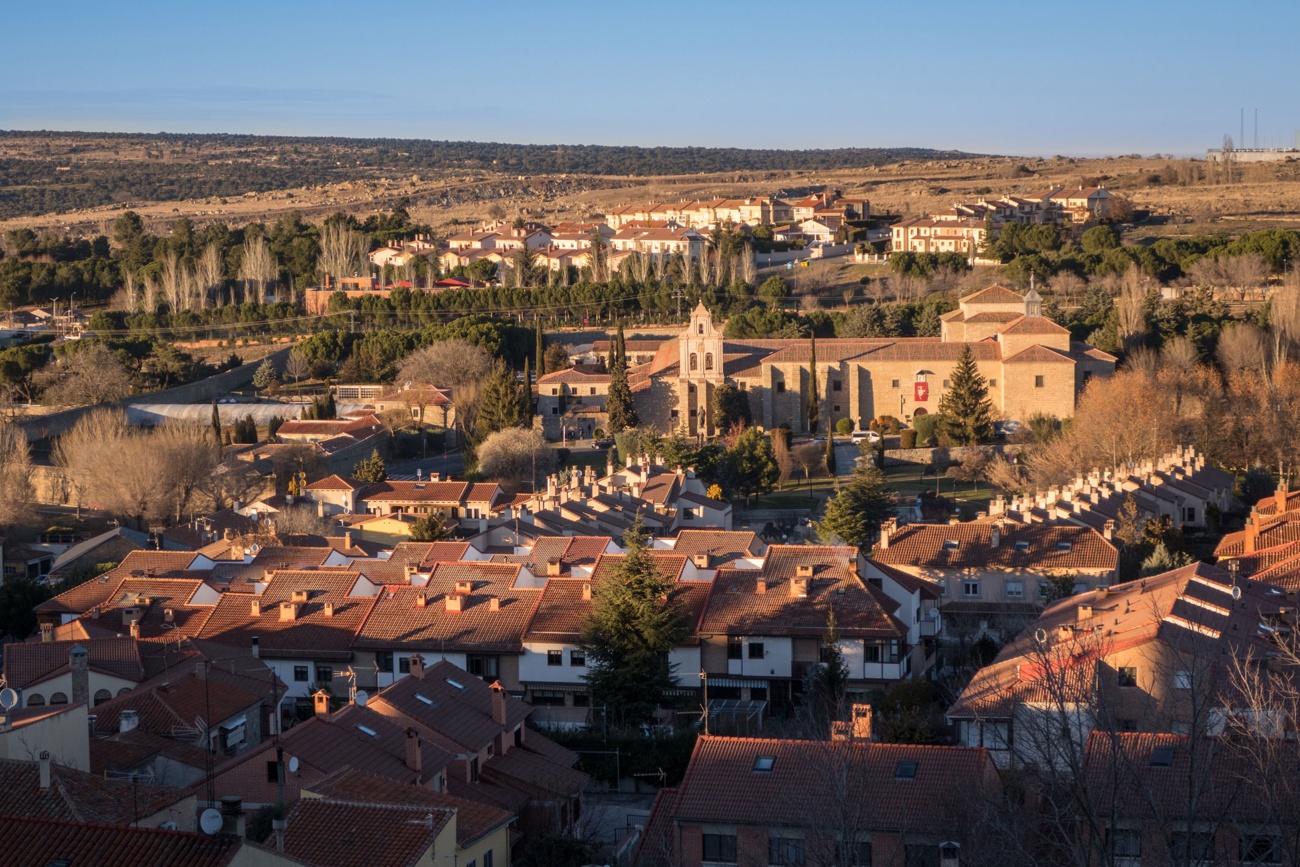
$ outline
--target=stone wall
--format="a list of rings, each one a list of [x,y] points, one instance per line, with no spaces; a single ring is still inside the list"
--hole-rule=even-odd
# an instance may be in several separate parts
[[[965,457],[973,452],[982,452],[990,457],[997,456],[1008,457],[1019,454],[1026,448],[1022,444],[1000,444],[944,448],[891,449],[885,450],[885,466],[922,465],[960,463]]]

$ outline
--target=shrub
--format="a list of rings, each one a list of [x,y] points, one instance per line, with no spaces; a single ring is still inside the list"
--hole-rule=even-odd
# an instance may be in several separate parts
[[[849,435],[853,432],[854,424],[852,420],[848,418],[842,418],[836,422],[836,431],[841,435]]]
[[[916,447],[917,439],[917,431],[912,429],[907,429],[900,432],[901,446],[902,449],[912,449]]]
[[[928,446],[938,443],[935,433],[941,422],[941,417],[937,414],[927,414],[914,417],[913,424],[918,444]]]

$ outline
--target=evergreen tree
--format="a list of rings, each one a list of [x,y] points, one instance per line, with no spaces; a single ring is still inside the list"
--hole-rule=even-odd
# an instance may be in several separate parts
[[[745,497],[770,491],[779,477],[779,469],[771,442],[755,428],[750,427],[741,434],[727,456],[729,474],[737,490]]]
[[[851,545],[864,550],[870,546],[878,532],[880,524],[893,514],[893,492],[888,488],[881,470],[867,464],[860,463],[855,468],[850,480],[826,505],[823,520],[816,525],[818,538],[829,544]]]
[[[581,644],[586,654],[587,672],[584,676],[594,705],[604,705],[616,727],[625,727],[652,720],[666,692],[675,689],[674,667],[667,656],[690,631],[678,605],[669,597],[675,582],[661,570],[650,552],[638,521],[623,537],[628,553],[619,560],[611,575],[593,587],[592,611],[582,629]]]
[[[268,357],[259,366],[254,373],[253,382],[254,387],[259,390],[264,390],[277,380],[277,372],[274,365]]]
[[[513,373],[504,361],[497,361],[484,386],[476,422],[477,441],[481,442],[493,433],[512,427],[522,427],[527,425],[530,413],[525,413],[522,393]]]
[[[810,433],[816,434],[821,413],[818,381],[815,336],[811,336],[810,341],[810,386],[807,409],[808,429]]]
[[[616,338],[611,338],[606,365],[606,371],[612,375],[616,366],[617,354],[617,348],[618,344]]]
[[[537,375],[540,377],[547,373],[545,355],[545,342],[541,319],[539,318],[535,320],[535,350]]]
[[[257,429],[256,424],[251,415],[248,415],[236,421],[233,434],[233,442],[237,444],[255,444],[258,440]]]
[[[987,379],[979,372],[972,349],[968,344],[962,346],[957,364],[952,373],[950,387],[941,398],[939,405],[941,431],[954,443],[960,445],[971,445],[991,437],[994,429],[992,403],[988,396]]]
[[[626,343],[622,324],[620,323],[617,330],[617,349],[616,364],[621,365],[626,371],[627,365]]]
[[[417,542],[432,542],[441,541],[448,538],[450,534],[441,517],[434,513],[430,513],[414,522],[410,528],[410,541]]]
[[[274,441],[278,431],[284,422],[284,419],[277,415],[272,417],[268,422],[267,431],[267,437],[268,441]]]
[[[639,420],[633,402],[627,379],[626,359],[622,327],[618,329],[617,339],[611,344],[611,379],[606,401],[606,410],[609,420],[608,433],[616,434],[639,425]]]
[[[833,605],[827,611],[826,630],[822,638],[819,649],[819,664],[810,668],[804,682],[805,708],[817,737],[829,737],[831,721],[839,718],[844,703],[850,672],[838,643],[840,639],[836,614]]]
[[[376,484],[384,481],[388,478],[388,474],[385,463],[379,454],[377,449],[374,449],[371,456],[355,464],[352,471],[352,477],[358,480],[372,484]]]
[[[222,446],[222,427],[218,405],[215,399],[212,402],[212,410],[211,425],[215,443],[218,449]]]
[[[747,393],[741,390],[731,383],[724,382],[715,388],[713,396],[713,410],[717,429],[726,432],[738,421],[747,426],[752,425],[752,414]]]
[[[834,446],[834,433],[828,425],[828,430],[826,448],[825,463],[828,475],[832,477],[835,476],[837,467]]]

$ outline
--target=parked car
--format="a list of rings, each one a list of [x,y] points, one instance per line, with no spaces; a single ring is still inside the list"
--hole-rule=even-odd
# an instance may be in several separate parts
[[[599,439],[594,442],[594,447],[601,449],[607,449],[613,447],[615,444],[615,439],[610,437]]]
[[[1004,436],[1012,435],[1018,432],[1022,426],[1021,422],[1014,420],[1002,420],[994,423],[994,427],[995,433]]]
[[[881,440],[881,435],[875,431],[870,431],[854,430],[851,435],[852,442],[858,443],[865,440],[873,444],[878,444]]]

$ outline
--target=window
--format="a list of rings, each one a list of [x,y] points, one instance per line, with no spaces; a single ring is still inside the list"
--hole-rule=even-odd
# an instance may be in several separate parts
[[[990,378],[988,381],[988,387],[993,388],[997,388],[997,380],[994,378]]]
[[[784,393],[786,389],[784,381],[779,381],[775,383],[776,393]]]
[[[471,759],[469,768],[470,772],[470,781],[476,783],[479,781],[479,760],[477,754]]]
[[[1116,857],[1127,858],[1141,858],[1141,831],[1131,829],[1107,829],[1107,846],[1111,854]]]
[[[590,697],[588,693],[582,692],[576,692],[571,694],[573,707],[590,707]]]
[[[391,673],[393,669],[393,652],[380,651],[376,653],[376,666],[379,671],[385,673]]]
[[[939,867],[940,861],[938,846],[933,844],[906,844],[905,851],[905,867]]]
[[[737,660],[742,659],[743,642],[742,638],[735,636],[729,636],[727,640],[727,658]]]
[[[468,655],[466,662],[466,671],[490,683],[496,682],[499,678],[499,668],[498,657],[494,655]]]
[[[900,387],[900,380],[896,379],[891,379],[891,387],[896,389]]]
[[[1171,834],[1172,851],[1176,858],[1188,857],[1192,864],[1208,864],[1214,860],[1214,832],[1202,831],[1176,831]]]
[[[105,689],[101,689],[96,692],[94,696],[94,706],[97,706],[107,701],[111,700],[112,696],[111,692]]]
[[[1118,668],[1118,685],[1121,687],[1137,687],[1137,667],[1123,666]]]
[[[1157,746],[1152,749],[1150,757],[1150,765],[1153,767],[1171,767],[1174,751],[1174,746],[1164,745],[1166,746]]]
[[[592,386],[589,390],[590,395],[596,396],[597,391],[596,387]]]
[[[1196,520],[1196,511],[1194,507],[1186,507],[1183,511],[1183,518],[1184,522],[1194,523]]]
[[[717,834],[703,833],[702,838],[702,860],[706,862],[725,863],[736,863],[736,837],[731,834]]]
[[[585,650],[570,650],[570,666],[577,667],[585,667]]]
[[[410,674],[410,656],[403,656],[398,658],[398,670],[400,674]]]
[[[980,582],[977,580],[967,580],[962,582],[963,592],[963,597],[980,597]]]
[[[913,761],[901,761],[896,764],[895,779],[915,779],[917,768],[917,763]]]
[[[558,387],[553,387],[552,390],[552,395],[556,397],[559,393],[559,391]]]
[[[554,415],[558,415],[559,413],[559,407],[552,407],[551,410],[551,414]]]
[[[763,659],[765,656],[764,643],[751,641],[748,645],[748,659]]]
[[[1240,847],[1241,863],[1248,865],[1269,865],[1282,863],[1282,853],[1279,838],[1267,835],[1244,834],[1241,838]]]
[[[874,644],[864,644],[864,662],[878,663],[881,659],[881,649],[880,645]]]
[[[695,517],[695,510],[687,508],[681,509],[681,515],[683,520],[693,520]]]
[[[563,666],[563,652],[560,650],[547,650],[547,666]]]
[[[1027,552],[1030,546],[1028,541],[1024,540],[1018,540],[1014,542],[1014,549],[1018,552]]]
[[[705,370],[708,371],[713,369],[713,353],[705,353]]]
[[[1050,592],[1050,582],[1045,580],[1040,580],[1038,583],[1038,595],[1040,599],[1047,599]]]
[[[697,327],[697,332],[700,336],[704,334],[704,326],[701,322]]]
[[[757,756],[751,771],[758,773],[769,773],[774,769],[775,760],[775,756]]]
[[[309,679],[309,670],[307,665],[295,665],[293,668],[293,680],[296,682],[307,682]]]
[[[768,861],[770,865],[781,865],[781,867],[802,867],[805,863],[805,855],[804,840],[795,838],[775,837],[769,837],[769,852]]]
[[[1190,689],[1192,686],[1192,673],[1189,671],[1176,671],[1174,674],[1174,689]]]
[[[483,853],[482,860],[482,867],[494,867],[494,851],[489,849],[489,850]]]
[[[842,410],[841,409],[840,405],[834,405],[833,408],[833,412],[838,413]]]
[[[551,690],[532,690],[530,703],[536,706],[564,706],[565,702],[563,691]]]
[[[943,381],[942,379],[942,387],[946,389],[950,387],[950,382],[948,379],[944,379]]]
[[[1035,388],[1040,388],[1044,387],[1044,375],[1036,375],[1034,384]]]
[[[836,843],[836,863],[849,863],[853,867],[872,867],[872,848],[870,842],[847,843]],[[848,859],[844,858],[844,849],[847,845],[848,849]]]
[[[45,701],[43,696],[37,693],[27,696],[25,703],[27,707],[39,707],[45,705]]]
[[[332,669],[329,665],[318,665],[315,668],[316,682],[320,684],[331,683],[333,674]]]
[[[1007,581],[1005,584],[1005,591],[1007,598],[1016,599],[1021,599],[1024,595],[1024,581]]]
[[[842,381],[838,379],[834,379],[832,382],[832,390],[836,392],[842,391]]]
[[[696,353],[691,353],[689,356],[689,371],[696,371],[698,368],[698,357]]]

